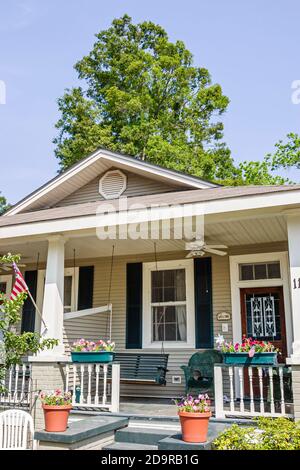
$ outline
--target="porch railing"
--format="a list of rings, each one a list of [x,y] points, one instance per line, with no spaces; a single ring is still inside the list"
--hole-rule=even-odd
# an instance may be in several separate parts
[[[26,363],[14,366],[10,368],[7,372],[5,378],[2,383],[4,390],[0,395],[0,406],[3,410],[3,408],[18,407],[22,407],[29,408],[31,400],[32,381],[31,370],[31,365]]]
[[[74,408],[101,409],[105,409],[112,412],[118,412],[120,399],[120,364],[116,363],[105,364],[97,363],[71,363],[66,365],[66,392],[71,391],[72,395],[72,404]]]
[[[291,377],[288,369],[284,364],[275,366],[245,366],[216,364],[214,368],[215,410],[215,414],[217,418],[233,417],[253,417],[258,416],[281,417],[292,417]]]

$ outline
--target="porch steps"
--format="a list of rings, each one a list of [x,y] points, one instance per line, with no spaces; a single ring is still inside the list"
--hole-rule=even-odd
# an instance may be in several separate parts
[[[103,450],[116,451],[114,450],[121,451],[131,451],[146,450],[150,451],[151,450],[158,450],[158,446],[154,445],[139,444],[135,443],[121,442],[116,442],[103,448]]]
[[[176,431],[169,429],[150,427],[140,428],[142,427],[132,427],[131,426],[117,431],[115,435],[115,442],[130,443],[136,444],[151,445],[157,445],[159,441],[175,433]]]

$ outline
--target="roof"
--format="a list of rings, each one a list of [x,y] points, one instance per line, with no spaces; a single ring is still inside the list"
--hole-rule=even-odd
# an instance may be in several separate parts
[[[281,186],[251,186],[229,187],[220,187],[198,190],[182,191],[145,196],[133,197],[128,199],[128,209],[141,203],[145,208],[157,205],[174,205],[196,203],[229,199],[232,198],[242,198],[248,196],[254,196],[288,192],[300,190],[300,185],[283,185]],[[119,210],[119,199],[107,201],[100,201],[83,204],[79,204],[13,215],[6,217],[0,217],[0,227],[26,224],[35,222],[50,221],[94,215],[101,209],[101,206],[106,207],[109,202],[116,210]]]
[[[47,206],[52,206],[88,182],[98,174],[102,173],[117,164],[118,168],[130,170],[135,172],[144,176],[150,175],[154,179],[160,180],[178,185],[179,189],[185,187],[189,189],[203,189],[207,188],[218,187],[219,185],[194,176],[188,175],[184,173],[166,168],[123,154],[110,151],[106,149],[101,148],[76,163],[62,173],[58,175],[18,202],[4,214],[4,217],[14,215],[22,211],[38,210]]]

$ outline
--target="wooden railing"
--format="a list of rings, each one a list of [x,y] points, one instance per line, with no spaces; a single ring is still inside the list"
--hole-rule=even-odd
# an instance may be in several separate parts
[[[214,384],[215,406],[215,414],[217,418],[234,417],[249,417],[262,416],[277,417],[281,416],[288,417],[292,417],[291,379],[287,368],[284,364],[275,366],[245,366],[216,364],[214,368]]]
[[[30,407],[31,397],[32,384],[31,375],[31,365],[26,363],[12,367],[7,371],[6,376],[2,384],[5,390],[0,394],[0,408],[19,407]]]
[[[65,367],[66,375],[66,392],[71,391],[72,395],[72,404],[74,408],[103,409],[113,412],[119,412],[120,390],[120,365],[117,363],[104,364],[98,363],[67,363]]]

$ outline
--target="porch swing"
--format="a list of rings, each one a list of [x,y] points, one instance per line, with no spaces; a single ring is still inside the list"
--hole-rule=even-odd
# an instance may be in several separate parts
[[[169,355],[164,352],[163,341],[162,344],[161,353],[115,352],[115,361],[120,363],[120,381],[123,383],[133,383],[161,385],[166,385],[166,378],[168,359]],[[107,304],[100,307],[65,313],[64,320],[69,320],[90,315],[108,313],[106,328],[106,333],[107,339],[112,340],[112,312],[111,293],[115,247],[113,244],[111,257],[110,272]],[[157,262],[156,243],[154,243],[154,251],[156,267],[158,271]],[[74,277],[75,279],[75,249],[74,252],[73,261]],[[108,376],[110,379],[110,370]]]
[[[109,282],[108,297],[107,304],[99,307],[80,310],[64,313],[64,321],[73,320],[73,319],[91,315],[108,313],[106,314],[110,314],[107,320],[106,329],[106,336],[111,342],[112,330],[112,312],[111,295],[112,277],[113,271],[114,251],[115,247],[114,244],[112,248],[111,261]],[[73,253],[73,277],[75,280],[76,264],[76,252],[74,248]],[[75,295],[75,289],[72,289],[74,297]],[[74,299],[73,300],[73,304],[75,304]]]
[[[166,374],[168,371],[167,367],[169,355],[164,352],[164,346],[162,341],[161,353],[135,352],[124,352],[116,353],[115,360],[119,362],[121,366],[121,383],[136,383],[150,385],[166,385]],[[156,247],[156,243],[154,243],[154,251],[156,270],[158,270]]]

